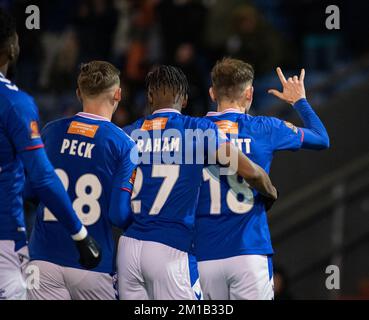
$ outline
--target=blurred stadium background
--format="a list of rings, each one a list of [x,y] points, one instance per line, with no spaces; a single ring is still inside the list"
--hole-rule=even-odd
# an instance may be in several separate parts
[[[122,127],[146,113],[144,78],[151,66],[157,63],[170,63],[181,67],[189,78],[191,89],[190,104],[185,113],[200,117],[215,106],[208,100],[209,72],[216,60],[225,55],[240,58],[254,65],[256,70],[254,113],[272,115],[300,124],[293,110],[267,94],[266,89],[280,86],[274,70],[279,64],[289,75],[304,66],[307,70],[308,98],[323,120],[331,137],[331,149],[321,153],[302,152],[281,154],[276,157],[272,170],[272,176],[281,193],[281,198],[270,214],[270,225],[275,248],[276,282],[276,297],[283,299],[322,299],[369,298],[369,144],[365,136],[369,121],[369,6],[367,1],[274,0],[57,0],[50,1],[0,0],[0,5],[12,11],[17,19],[21,48],[21,55],[16,74],[16,83],[36,97],[43,124],[53,119],[74,114],[81,108],[75,97],[76,75],[79,63],[94,59],[109,60],[122,70],[124,99],[113,120]],[[341,12],[341,30],[328,31],[325,27],[325,8],[330,4],[338,5]],[[25,26],[25,8],[30,4],[37,4],[41,11],[41,30],[27,30]],[[326,267],[331,264],[339,266],[341,271],[341,290],[326,290]]]

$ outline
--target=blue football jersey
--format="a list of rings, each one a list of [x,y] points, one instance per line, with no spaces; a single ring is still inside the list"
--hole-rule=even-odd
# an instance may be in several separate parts
[[[136,147],[134,141],[120,129],[105,118],[86,113],[80,112],[76,116],[55,121],[50,123],[43,129],[42,134],[48,156],[71,199],[74,208],[79,218],[102,248],[102,262],[93,270],[110,274],[114,269],[114,245],[112,231],[112,226],[109,220],[109,209],[112,186],[132,191],[133,185],[131,178],[136,166],[131,159],[131,150]],[[29,247],[31,260],[45,260],[59,265],[76,268],[82,268],[78,262],[79,254],[69,234],[44,205],[40,203],[34,228],[31,237]]]
[[[22,247],[26,242],[26,235],[23,208],[23,204],[22,195],[25,181],[24,168],[18,154],[25,151],[43,147],[38,128],[38,122],[39,120],[37,108],[32,98],[28,95],[20,90],[0,73],[0,181],[0,240],[11,240],[16,241],[16,247]]]
[[[191,251],[193,239],[195,216],[200,187],[202,180],[202,171],[206,163],[210,162],[220,144],[227,141],[225,135],[219,134],[217,126],[207,119],[196,118],[185,116],[173,109],[162,109],[149,116],[136,122],[125,129],[136,142],[140,159],[142,163],[138,165],[132,200],[132,207],[134,214],[134,221],[126,231],[125,235],[139,240],[159,242],[185,252]],[[209,135],[205,140],[200,137],[204,132]],[[194,134],[194,139],[190,136]]]
[[[265,208],[258,192],[250,188],[244,179],[237,175],[220,175],[219,166],[209,166],[203,170],[203,178],[197,211],[196,229],[194,246],[196,255],[199,261],[219,259],[246,254],[268,255],[273,253]],[[269,174],[274,152],[281,150],[296,150],[302,147],[303,131],[290,123],[269,117],[254,117],[240,112],[234,109],[230,109],[223,113],[209,112],[206,118],[214,122],[230,138],[231,142],[237,146],[253,161],[259,165]]]

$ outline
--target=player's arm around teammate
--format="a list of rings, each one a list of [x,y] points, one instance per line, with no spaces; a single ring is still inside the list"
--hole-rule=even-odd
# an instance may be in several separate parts
[[[238,173],[242,177],[243,177],[250,186],[260,192],[264,196],[272,202],[276,200],[278,196],[277,191],[272,182],[269,176],[264,169],[252,161],[238,148],[234,145],[230,143],[223,143],[219,148],[217,153],[218,161],[221,165],[229,165],[233,171]],[[230,159],[235,159],[236,161],[229,160]]]

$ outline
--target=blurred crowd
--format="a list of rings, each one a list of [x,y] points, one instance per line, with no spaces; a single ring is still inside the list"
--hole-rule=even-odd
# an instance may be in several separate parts
[[[263,112],[277,101],[265,92],[272,87],[280,87],[274,71],[276,66],[281,66],[287,75],[304,66],[307,70],[307,86],[312,87],[369,52],[369,21],[367,14],[369,7],[367,1],[357,1],[351,6],[349,1],[335,0],[341,11],[341,30],[327,30],[325,26],[325,9],[331,2],[323,0],[78,0],[0,0],[0,6],[14,13],[17,21],[21,47],[21,53],[16,74],[16,83],[34,96],[39,107],[43,124],[56,118],[73,115],[82,108],[75,95],[76,81],[80,63],[92,60],[109,60],[121,70],[123,100],[115,115],[114,121],[118,126],[123,126],[146,114],[145,74],[155,65],[160,63],[171,64],[181,67],[189,79],[190,88],[189,105],[184,112],[194,116],[201,116],[215,107],[209,100],[210,71],[215,62],[225,55],[242,59],[252,64],[256,72],[253,110]],[[291,294],[289,277],[283,269],[276,267],[274,276],[276,299],[287,300],[294,298]],[[41,30],[27,30],[25,26],[25,8],[31,4],[39,6],[41,14]],[[356,298],[369,298],[369,279],[364,278],[358,285]],[[337,86],[336,90],[348,90],[346,85]],[[329,87],[327,96],[331,97],[333,89]]]
[[[190,84],[190,103],[185,112],[199,117],[212,107],[207,94],[210,81],[209,73],[214,62],[223,56],[231,56],[243,59],[254,65],[256,72],[255,108],[262,109],[269,101],[265,94],[268,86],[279,85],[273,72],[277,65],[292,69],[305,65],[324,74],[355,53],[355,36],[350,36],[352,52],[342,50],[346,35],[342,32],[329,32],[324,29],[325,10],[321,0],[304,0],[300,1],[284,0],[265,1],[260,0],[59,0],[52,1],[0,0],[0,5],[14,12],[17,19],[22,50],[17,73],[17,83],[35,96],[40,108],[43,122],[62,115],[70,115],[80,108],[74,94],[79,63],[94,59],[108,60],[116,65],[121,71],[124,99],[115,116],[117,125],[124,125],[146,113],[146,99],[144,87],[145,76],[152,66],[159,63],[169,63],[181,67],[188,77]],[[27,30],[24,25],[25,17],[25,7],[29,4],[38,4],[41,14],[41,30]],[[317,27],[317,20],[321,19],[321,26]]]

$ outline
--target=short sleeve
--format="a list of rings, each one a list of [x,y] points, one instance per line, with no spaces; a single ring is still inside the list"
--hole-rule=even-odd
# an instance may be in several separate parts
[[[302,129],[297,127],[289,122],[280,120],[276,118],[269,118],[271,128],[271,143],[273,151],[288,150],[296,150],[300,149],[303,141],[303,136],[304,134]]]
[[[33,102],[22,101],[23,102],[10,106],[6,126],[8,132],[11,140],[15,147],[17,152],[21,152],[31,150],[38,149],[43,147],[43,143],[41,137],[39,129],[39,119],[37,109]]]

